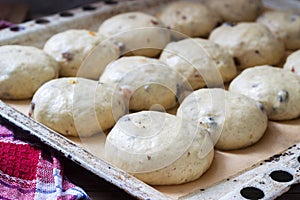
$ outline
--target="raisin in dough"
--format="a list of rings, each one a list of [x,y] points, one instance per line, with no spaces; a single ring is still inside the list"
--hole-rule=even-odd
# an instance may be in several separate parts
[[[285,63],[283,67],[284,69],[292,72],[298,75],[299,77],[300,75],[300,50],[294,52],[288,56]]]
[[[265,25],[277,36],[284,41],[286,49],[292,50],[296,50],[300,48],[300,15],[295,13],[279,11],[270,11],[263,13],[256,21]]]
[[[285,54],[285,50],[284,43],[273,34],[267,27],[262,24],[258,23],[238,23],[237,25],[233,26],[226,24],[213,30],[209,38],[211,40],[229,50],[230,54],[234,56],[236,63],[242,69],[243,69],[259,65],[276,65],[281,61]]]
[[[212,162],[214,151],[212,142],[207,131],[177,117],[171,114],[153,111],[144,111],[123,116],[116,124],[107,137],[105,147],[105,156],[108,161],[114,165],[132,174],[141,180],[152,185],[171,185],[185,183],[197,179],[208,169]]]
[[[106,68],[99,80],[104,83],[111,84],[118,84],[123,90],[129,101],[129,108],[136,111],[140,110],[157,109],[155,107],[157,104],[165,109],[173,108],[177,103],[177,97],[181,94],[177,94],[180,90],[180,81],[177,77],[177,72],[166,65],[166,64],[156,59],[139,56],[132,56],[130,57],[123,57],[109,64]]]
[[[51,57],[41,50],[34,47],[13,45],[0,46],[0,99],[10,99],[14,100],[25,99],[31,98],[35,92],[43,83],[55,78],[57,78],[58,74],[59,67],[56,61]]]
[[[195,38],[188,38],[180,41],[169,43],[164,50],[159,59],[167,64],[175,70],[188,82],[189,88],[196,89],[204,87],[205,85],[210,86],[218,86],[223,85],[223,82],[227,82],[233,79],[237,75],[237,70],[232,57],[224,48],[211,41],[205,39]]]
[[[214,29],[221,20],[219,16],[214,13],[208,8],[204,5],[198,2],[192,2],[180,1],[169,4],[166,8],[164,8],[158,16],[161,21],[169,28],[175,31],[171,31],[172,35],[177,39],[188,37],[208,37],[209,33]]]
[[[231,22],[253,21],[259,16],[263,9],[263,4],[261,0],[209,0],[207,1],[206,2],[208,7],[212,10],[217,13],[222,17],[224,21]]]
[[[67,136],[72,136],[87,137],[111,128],[120,117],[125,114],[126,108],[121,90],[118,87],[83,78],[60,78],[48,82],[38,89],[32,99],[30,115],[36,120],[56,131]]]
[[[247,147],[257,142],[264,134],[267,127],[268,120],[266,112],[262,109],[262,105],[254,100],[241,94],[227,91],[222,89],[199,89],[187,96],[179,107],[176,115],[207,129],[210,133],[216,148],[223,150],[232,150]]]
[[[54,35],[49,39],[47,41],[44,46],[44,51],[53,57],[61,66],[59,75],[62,77],[76,77],[74,76],[89,78],[98,80],[103,70],[108,63],[116,59],[120,56],[120,51],[117,45],[94,32],[86,30],[80,29],[72,29]],[[92,58],[88,57],[92,52],[92,50],[94,54]],[[85,61],[85,57],[89,59],[89,61]]]
[[[259,102],[263,105],[267,112],[269,119],[274,120],[287,120],[294,119],[300,116],[300,77],[293,73],[289,71],[269,66],[256,66],[258,67],[250,68],[245,70],[230,83],[229,90],[234,92],[238,92],[247,96]]]
[[[128,12],[130,13],[125,13],[114,16],[104,21],[100,26],[98,32],[103,35],[109,38],[113,39],[117,42],[122,44],[124,54],[132,55],[130,54],[152,57],[156,57],[170,40],[170,31],[164,27],[164,25],[156,18],[150,15],[144,13],[138,12]]]

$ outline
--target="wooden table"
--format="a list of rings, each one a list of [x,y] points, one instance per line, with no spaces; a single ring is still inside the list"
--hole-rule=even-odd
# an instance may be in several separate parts
[[[136,198],[129,195],[122,190],[100,178],[73,162],[65,158],[61,158],[63,159],[65,175],[70,181],[84,189],[91,198],[93,200],[131,200]],[[300,184],[292,186],[290,190],[275,200],[300,200]]]
[[[29,10],[29,6],[28,4],[14,3],[0,3],[0,20],[3,20],[11,22],[15,24],[22,23],[26,18]]]
[[[129,200],[136,199],[122,190],[115,186],[109,183],[103,179],[86,170],[80,166],[78,164],[74,163],[66,158],[62,158],[62,159],[64,166],[64,172],[66,177],[73,183],[85,190],[92,200]]]

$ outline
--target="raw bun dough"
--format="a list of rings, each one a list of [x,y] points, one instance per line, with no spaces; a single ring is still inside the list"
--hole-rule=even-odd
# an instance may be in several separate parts
[[[200,89],[192,93],[187,97],[185,99],[179,107],[177,112],[177,116],[194,123],[205,128],[210,132],[216,148],[223,150],[232,150],[247,147],[257,142],[264,134],[267,127],[268,121],[266,113],[262,108],[261,104],[250,98],[238,93],[231,92],[221,89]]]
[[[206,3],[209,8],[214,12],[218,14],[222,17],[224,21],[231,22],[253,21],[260,15],[263,10],[263,4],[261,0],[207,0]]]
[[[223,85],[223,83],[231,80],[237,75],[237,70],[232,57],[224,48],[211,41],[205,39],[195,38],[188,38],[177,42],[173,42],[168,44],[160,56],[160,60],[164,62],[179,73],[183,78],[187,82],[191,89],[196,89],[204,87],[205,85],[210,86],[218,86]]]
[[[58,74],[59,67],[56,61],[51,57],[41,50],[34,47],[15,45],[6,45],[0,47],[0,99],[7,99],[16,100],[27,99],[31,98],[37,89],[44,83],[52,79],[57,78]]]
[[[279,11],[270,11],[263,13],[256,21],[265,25],[277,36],[284,41],[286,49],[292,50],[296,50],[300,48],[300,15],[295,13]]]
[[[300,77],[293,73],[289,71],[269,66],[256,66],[258,67],[250,68],[245,70],[230,83],[229,90],[231,91],[240,93],[245,95],[259,102],[263,105],[267,112],[269,119],[274,120],[289,120],[297,118],[300,116]]]
[[[112,17],[104,21],[100,26],[98,32],[103,35],[114,40],[122,45],[123,51],[125,54],[132,55],[138,55],[152,57],[156,57],[170,40],[170,31],[156,18],[150,15],[140,12],[129,12],[127,13],[119,14]]]
[[[212,162],[214,154],[213,144],[207,131],[177,117],[171,114],[153,111],[144,111],[123,116],[116,124],[107,137],[105,147],[105,155],[107,160],[114,165],[132,174],[141,180],[152,185],[169,185],[185,183],[197,179],[208,169]]]
[[[109,64],[106,68],[99,80],[104,83],[111,84],[118,84],[124,91],[129,101],[129,106],[130,110],[135,110],[135,111],[152,109],[161,109],[161,105],[165,110],[174,107],[177,103],[177,101],[180,97],[180,82],[176,72],[164,63],[156,59],[139,56],[132,56],[130,57],[123,57]]]
[[[120,117],[125,114],[126,108],[120,88],[115,86],[101,83],[92,80],[81,78],[60,78],[48,82],[38,89],[32,100],[30,115],[36,120],[56,131],[66,136],[72,136],[87,137],[111,128]]]
[[[299,77],[300,75],[300,50],[299,50],[297,51],[296,51],[289,55],[287,58],[283,68],[286,70],[290,71],[298,75]]]
[[[214,13],[207,7],[199,2],[195,2],[179,1],[180,2],[175,2],[168,5],[162,11],[158,16],[161,21],[169,28],[175,31],[172,31],[172,35],[177,39],[188,37],[207,37],[210,33],[221,21],[220,17]]]
[[[234,56],[236,63],[239,67],[243,69],[259,65],[275,65],[280,63],[285,54],[284,43],[273,34],[265,25],[258,23],[239,23],[234,26],[228,24],[224,24],[220,27],[213,30],[209,38],[211,40],[224,47]]]
[[[82,29],[72,29],[54,35],[49,39],[47,41],[44,46],[44,51],[53,57],[60,65],[60,70],[59,75],[62,77],[75,77],[75,76],[87,78],[94,79],[98,80],[103,70],[108,63],[116,59],[120,56],[120,52],[119,47],[112,42],[106,39],[102,36],[91,31]],[[98,56],[93,55],[93,57],[87,57],[92,53]],[[89,58],[89,60],[85,61],[85,58]],[[84,60],[85,62],[82,66]]]

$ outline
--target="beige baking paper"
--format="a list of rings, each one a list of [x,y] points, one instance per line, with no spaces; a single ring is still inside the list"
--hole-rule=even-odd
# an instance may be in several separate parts
[[[250,147],[241,150],[227,151],[215,151],[215,158],[209,170],[201,177],[197,180],[189,183],[173,186],[154,186],[155,189],[173,198],[178,198],[202,189],[204,189],[217,183],[249,169],[255,165],[269,158],[274,155],[282,152],[291,146],[299,142],[300,142],[300,119],[290,121],[276,122],[270,121],[266,132],[262,139],[256,144]],[[94,155],[104,159],[104,145],[106,136],[103,134],[99,134],[88,138],[68,138]],[[30,101],[6,101],[6,103],[27,115]]]

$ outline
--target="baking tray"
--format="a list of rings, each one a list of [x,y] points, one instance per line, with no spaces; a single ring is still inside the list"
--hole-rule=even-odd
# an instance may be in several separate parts
[[[288,190],[291,185],[299,182],[300,155],[299,151],[300,145],[300,119],[282,122],[269,122],[268,130],[261,140],[255,145],[246,149],[226,152],[216,151],[213,163],[209,170],[199,179],[189,183],[173,186],[150,186],[121,170],[107,163],[103,158],[103,150],[105,135],[101,134],[88,138],[67,138],[53,131],[28,117],[27,116],[29,101],[7,101],[0,103],[0,122],[13,129],[17,128],[21,131],[20,138],[31,141],[38,141],[58,151],[70,159],[102,178],[140,199],[246,199],[254,199],[250,195],[262,195],[262,199],[273,199]],[[162,0],[131,1],[121,0],[119,1],[105,1],[49,16],[22,24],[0,31],[0,45],[11,44],[21,44],[42,47],[45,41],[53,34],[71,28],[85,28],[95,31],[103,20],[117,13],[136,10],[153,13],[172,0]],[[268,9],[289,9],[300,10],[299,2],[291,0],[265,0],[264,2]]]

